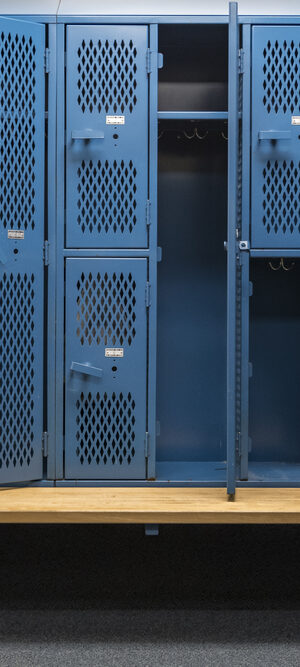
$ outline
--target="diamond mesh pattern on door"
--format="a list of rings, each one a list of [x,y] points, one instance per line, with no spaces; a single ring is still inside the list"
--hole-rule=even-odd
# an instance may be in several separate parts
[[[34,455],[34,413],[35,391],[35,276],[31,273],[3,273],[0,282],[0,356],[1,360],[0,373],[0,429],[1,433],[0,446],[0,468],[23,467],[29,466]]]
[[[36,88],[37,84],[36,73],[36,46],[31,36],[26,37],[23,33],[15,34],[1,30],[0,35],[0,206],[0,220],[4,228],[34,230],[36,224],[35,215],[36,211],[35,202],[35,168],[36,128],[35,118],[36,112]]]
[[[0,31],[0,54],[1,58],[0,73],[0,101],[1,111],[22,112],[28,114],[33,111],[36,98],[35,90],[36,80],[35,74],[36,66],[35,58],[36,52],[36,47],[31,36],[27,37],[21,34],[17,34],[13,36],[11,32]]]
[[[77,67],[78,76],[77,83],[78,94],[77,103],[84,114],[87,110],[91,113],[96,110],[100,113],[104,109],[106,113],[111,112],[115,114],[127,112],[131,113],[137,103],[137,97],[136,93],[137,85],[136,75],[137,71],[137,51],[132,40],[117,39],[111,40],[87,40],[83,39],[77,51],[78,62]]]
[[[77,171],[78,183],[77,187],[78,197],[77,204],[78,214],[77,221],[82,233],[88,232],[93,233],[95,229],[99,234],[116,233],[132,232],[137,222],[136,210],[137,206],[137,190],[136,179],[137,173],[132,160],[96,161],[87,161],[83,160]]]
[[[99,345],[103,342],[105,346],[122,346],[126,343],[130,347],[136,335],[135,323],[136,319],[136,283],[131,272],[120,271],[110,274],[104,271],[103,273],[82,273],[76,285],[77,291],[76,302],[77,306],[76,319],[77,323],[76,334],[82,346],[94,344]]]
[[[77,442],[76,455],[83,466],[87,464],[128,466],[132,463],[135,455],[134,443],[135,439],[135,401],[130,393],[110,393],[106,392],[102,394],[98,392],[93,394],[89,391],[86,395],[82,392],[76,403],[77,414],[76,419],[77,428],[76,437]]]
[[[300,80],[300,43],[293,40],[283,40],[277,39],[273,41],[269,40],[263,50],[263,104],[266,109],[268,114],[273,113],[293,114],[298,109],[300,98],[299,92]]]
[[[275,235],[281,232],[285,235],[300,234],[300,162],[295,162],[292,160],[269,160],[266,164],[263,170],[262,186],[263,196],[263,224],[266,230],[267,234]]]
[[[1,123],[0,134],[0,219],[4,228],[25,230],[29,229],[34,230],[35,226],[35,144],[34,136],[35,132],[34,119],[23,117],[16,118],[7,118]]]

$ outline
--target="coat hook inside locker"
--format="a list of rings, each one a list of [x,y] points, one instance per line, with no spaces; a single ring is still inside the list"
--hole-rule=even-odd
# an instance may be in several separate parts
[[[281,267],[284,271],[288,272],[292,270],[295,266],[295,261],[292,261],[290,265],[289,266],[285,263],[285,259],[282,257],[279,262],[278,266],[274,266],[271,260],[270,262],[269,260],[268,264],[270,268],[274,271],[278,271]]]

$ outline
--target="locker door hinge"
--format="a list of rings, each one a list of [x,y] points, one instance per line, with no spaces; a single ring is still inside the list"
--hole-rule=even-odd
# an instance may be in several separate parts
[[[150,282],[146,282],[145,293],[145,298],[146,308],[149,308],[151,304],[151,297],[150,290],[151,286]]]
[[[150,439],[149,432],[146,431],[145,436],[145,458],[149,458],[149,443]]]
[[[47,457],[48,455],[48,433],[46,430],[42,435],[42,447],[43,457]]]
[[[147,200],[146,205],[146,224],[148,227],[151,223],[151,204],[150,200]]]
[[[44,265],[47,266],[49,265],[49,241],[46,240],[44,243],[43,250],[43,257]]]
[[[240,49],[238,53],[238,70],[240,74],[243,74],[244,72],[244,49]]]
[[[161,69],[163,66],[163,54],[152,51],[149,47],[146,51],[146,70],[147,74],[150,74],[153,70],[153,68]]]
[[[47,47],[46,46],[44,53],[44,63],[45,73],[48,74],[50,70],[50,49]]]
[[[237,453],[240,458],[242,454],[242,443],[241,432],[238,432],[237,435]]]

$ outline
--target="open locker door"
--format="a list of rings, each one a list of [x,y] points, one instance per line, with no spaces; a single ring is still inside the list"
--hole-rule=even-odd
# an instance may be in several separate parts
[[[236,461],[237,429],[237,371],[238,367],[237,358],[238,330],[237,323],[240,274],[239,259],[238,201],[238,171],[239,149],[239,40],[238,17],[238,6],[236,2],[229,2],[229,72],[228,97],[229,101],[228,118],[228,226],[227,249],[227,492],[230,500],[234,498],[236,483]]]
[[[44,71],[45,29],[43,25],[0,17],[0,483],[7,483],[34,480],[42,477],[43,461],[42,443],[43,427],[44,265],[43,258],[44,230],[44,159],[45,75]]]

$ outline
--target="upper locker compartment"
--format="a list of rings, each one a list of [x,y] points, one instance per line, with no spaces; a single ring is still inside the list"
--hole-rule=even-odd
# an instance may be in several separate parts
[[[284,26],[278,27],[253,27],[252,56],[252,182],[251,245],[255,248],[300,248],[300,26]]]
[[[66,246],[77,248],[116,248],[147,247],[147,221],[146,217],[148,190],[148,76],[146,67],[148,38],[147,26],[74,26],[67,27],[67,31],[66,160]]]

